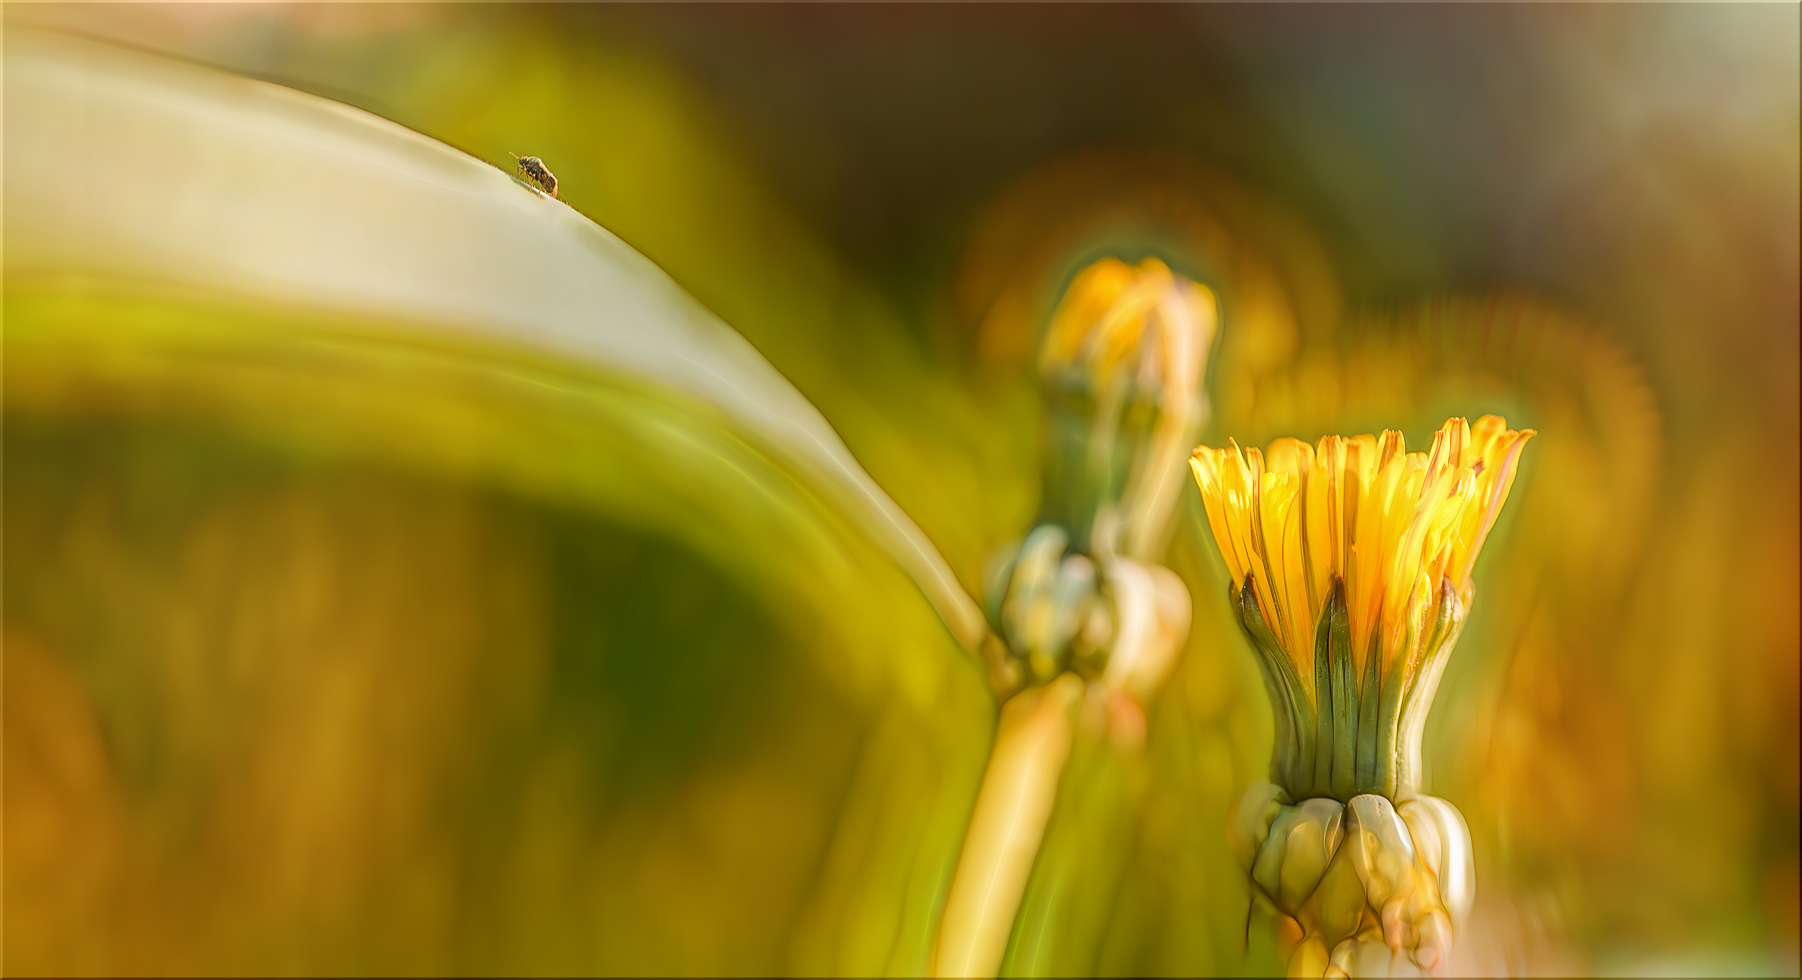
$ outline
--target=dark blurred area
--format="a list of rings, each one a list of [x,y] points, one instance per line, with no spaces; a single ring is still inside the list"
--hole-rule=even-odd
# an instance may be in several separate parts
[[[105,5],[8,5],[5,23],[81,33],[250,75],[353,104],[510,170],[509,152],[543,157],[568,204],[638,248],[749,340],[821,410],[869,472],[921,526],[974,594],[987,556],[1028,529],[1039,493],[1037,401],[1025,354],[1064,282],[1101,253],[1157,253],[1222,294],[1221,338],[1209,371],[1211,444],[1403,428],[1416,450],[1445,417],[1496,411],[1541,432],[1476,576],[1478,601],[1427,730],[1434,789],[1467,815],[1478,852],[1477,965],[1504,972],[1794,972],[1798,953],[1799,628],[1802,95],[1795,5]],[[544,494],[496,490],[486,462],[422,477],[373,469],[286,471],[241,433],[322,398],[295,388],[219,446],[146,415],[134,428],[58,422],[80,384],[40,398],[9,346],[7,424],[7,743],[30,728],[77,774],[38,853],[17,843],[22,783],[8,748],[9,971],[825,971],[871,961],[905,973],[924,961],[932,868],[947,866],[984,748],[987,702],[961,669],[940,700],[908,700],[867,677],[841,689],[796,648],[881,641],[889,594],[831,613],[825,575],[787,571],[761,593],[743,584],[784,561],[778,541],[723,573],[719,555]],[[1240,971],[1246,894],[1222,839],[1226,808],[1268,757],[1270,713],[1225,603],[1225,575],[1189,500],[1167,562],[1189,582],[1196,613],[1184,662],[1152,710],[1147,757],[1125,766],[1079,747],[1045,851],[1028,902],[1060,936],[1016,973]],[[431,691],[385,655],[383,615],[347,620],[323,669],[299,645],[274,659],[281,671],[340,670],[338,698],[397,697],[363,721],[392,740],[341,748],[299,707],[263,757],[208,755],[235,737],[214,694],[254,689],[279,711],[287,679],[196,688],[68,662],[76,645],[103,661],[147,621],[172,635],[229,627],[278,646],[286,616],[327,623],[384,589],[396,624],[433,623],[446,590],[466,618],[436,624],[451,669]],[[234,912],[196,898],[258,851],[233,821],[285,821],[290,860],[330,855],[315,887],[292,865]],[[277,783],[378,794],[382,765],[429,773],[435,793],[378,810],[289,808]],[[302,579],[207,579],[267,542]],[[135,812],[101,774],[113,755],[162,802]],[[872,920],[906,919],[900,935],[833,925],[840,896]],[[187,530],[179,544],[143,538],[138,500]],[[192,817],[201,771],[233,789],[208,821]],[[509,393],[520,433],[569,409]],[[661,644],[684,651],[666,676],[624,651]],[[599,452],[583,435],[526,440],[542,453]],[[179,735],[173,770],[132,754]],[[381,886],[359,886],[363,856],[387,849]],[[906,643],[948,658],[911,609]],[[390,938],[371,940],[351,909],[372,909]],[[630,942],[567,938],[615,922]],[[464,386],[419,382],[465,412]],[[702,466],[646,480],[728,479]],[[892,767],[917,794],[872,789]],[[317,424],[356,428],[355,400]],[[894,847],[899,868],[847,852]]]

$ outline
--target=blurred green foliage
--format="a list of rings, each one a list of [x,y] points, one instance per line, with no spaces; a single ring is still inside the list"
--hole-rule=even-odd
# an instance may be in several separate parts
[[[648,392],[491,352],[391,341],[380,325],[73,284],[10,285],[8,295],[6,454],[9,857],[9,965],[31,972],[541,972],[920,971],[980,767],[992,703],[976,670],[900,570],[716,417]],[[905,820],[855,810],[890,806],[903,793]]]

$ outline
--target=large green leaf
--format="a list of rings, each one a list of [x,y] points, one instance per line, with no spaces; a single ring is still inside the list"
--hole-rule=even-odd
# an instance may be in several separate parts
[[[920,972],[992,727],[992,702],[967,649],[981,637],[981,617],[926,539],[858,466],[823,419],[746,343],[605,230],[482,163],[373,116],[274,86],[66,38],[15,30],[7,33],[6,314],[7,969],[28,972],[255,971]]]

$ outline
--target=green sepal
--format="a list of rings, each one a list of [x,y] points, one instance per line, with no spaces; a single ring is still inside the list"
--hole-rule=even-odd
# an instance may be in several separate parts
[[[1374,772],[1370,792],[1391,797],[1397,784],[1397,771],[1402,762],[1399,752],[1399,735],[1403,727],[1401,717],[1407,686],[1405,659],[1398,658],[1383,674],[1380,696],[1377,702]],[[1373,641],[1373,660],[1377,659]]]
[[[1434,618],[1423,644],[1411,625],[1402,639],[1404,654],[1384,669],[1381,654],[1382,622],[1373,623],[1361,677],[1355,665],[1348,604],[1342,580],[1335,579],[1314,633],[1314,694],[1312,698],[1260,608],[1254,577],[1248,574],[1239,589],[1229,589],[1236,618],[1256,649],[1277,724],[1269,778],[1297,799],[1326,796],[1343,802],[1366,792],[1394,800],[1404,799],[1418,788],[1418,742],[1440,672],[1464,621],[1464,605],[1448,581],[1442,581]]]
[[[1269,688],[1277,726],[1277,736],[1272,755],[1271,780],[1294,792],[1306,782],[1301,778],[1304,767],[1311,766],[1315,748],[1315,707],[1309,699],[1299,676],[1264,618],[1258,601],[1254,577],[1248,574],[1236,597],[1234,609],[1240,625],[1252,642]]]
[[[1332,743],[1330,752],[1331,772],[1329,779],[1317,785],[1342,803],[1357,792],[1355,765],[1358,715],[1355,667],[1353,663],[1349,619],[1343,584],[1336,582],[1323,613],[1317,632],[1317,651],[1324,643],[1324,653],[1330,664],[1331,680]]]
[[[1380,769],[1381,743],[1379,739],[1379,722],[1380,704],[1384,689],[1380,667],[1380,651],[1374,637],[1378,635],[1374,630],[1369,640],[1362,681],[1358,696],[1358,712],[1356,766],[1356,783],[1361,792],[1367,792],[1378,783]]]
[[[1387,749],[1389,754],[1385,794],[1398,800],[1413,795],[1420,783],[1421,773],[1417,771],[1418,742],[1437,689],[1438,677],[1437,668],[1450,653],[1462,628],[1466,610],[1449,579],[1442,579],[1433,626],[1417,657],[1403,671],[1404,661],[1399,657],[1392,673],[1403,675],[1401,696],[1395,710],[1392,730]]]
[[[1334,721],[1336,710],[1332,672],[1333,668],[1330,637],[1329,616],[1323,616],[1317,624],[1313,643],[1316,717],[1316,740],[1313,754],[1303,775],[1306,780],[1305,796],[1328,796],[1332,778],[1333,748],[1335,742]]]

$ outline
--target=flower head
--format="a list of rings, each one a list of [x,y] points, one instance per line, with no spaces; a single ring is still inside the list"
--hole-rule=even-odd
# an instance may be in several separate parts
[[[1077,549],[1103,557],[1118,554],[1138,560],[1155,560],[1181,484],[1175,475],[1205,415],[1201,384],[1217,315],[1212,291],[1177,274],[1155,257],[1135,265],[1106,257],[1077,274],[1053,315],[1040,350],[1039,369],[1047,400],[1049,424],[1043,518],[1069,529]]]
[[[1313,757],[1287,760],[1277,781],[1306,795],[1310,789],[1345,799],[1351,790],[1391,794],[1412,788],[1409,731],[1423,720],[1447,652],[1472,598],[1471,569],[1508,493],[1530,430],[1514,431],[1498,416],[1485,416],[1472,425],[1457,417],[1440,428],[1429,453],[1407,453],[1401,433],[1322,438],[1315,446],[1287,437],[1261,451],[1198,447],[1190,460],[1213,533],[1233,577],[1232,598],[1242,624],[1262,654],[1273,697],[1288,709],[1292,751]],[[1285,752],[1283,718],[1279,718],[1278,753]]]
[[[987,593],[990,623],[1006,645],[988,653],[993,686],[1004,692],[1029,679],[1043,684],[1070,668],[1087,677],[1133,678],[1142,691],[1167,664],[1187,627],[1188,595],[1175,577],[1152,572],[1183,484],[1178,475],[1206,414],[1201,385],[1217,312],[1212,291],[1175,273],[1155,257],[1131,265],[1110,256],[1091,264],[1074,277],[1047,326],[1038,365],[1046,413],[1044,485],[1036,528],[1021,545],[1002,554],[992,567]]]

